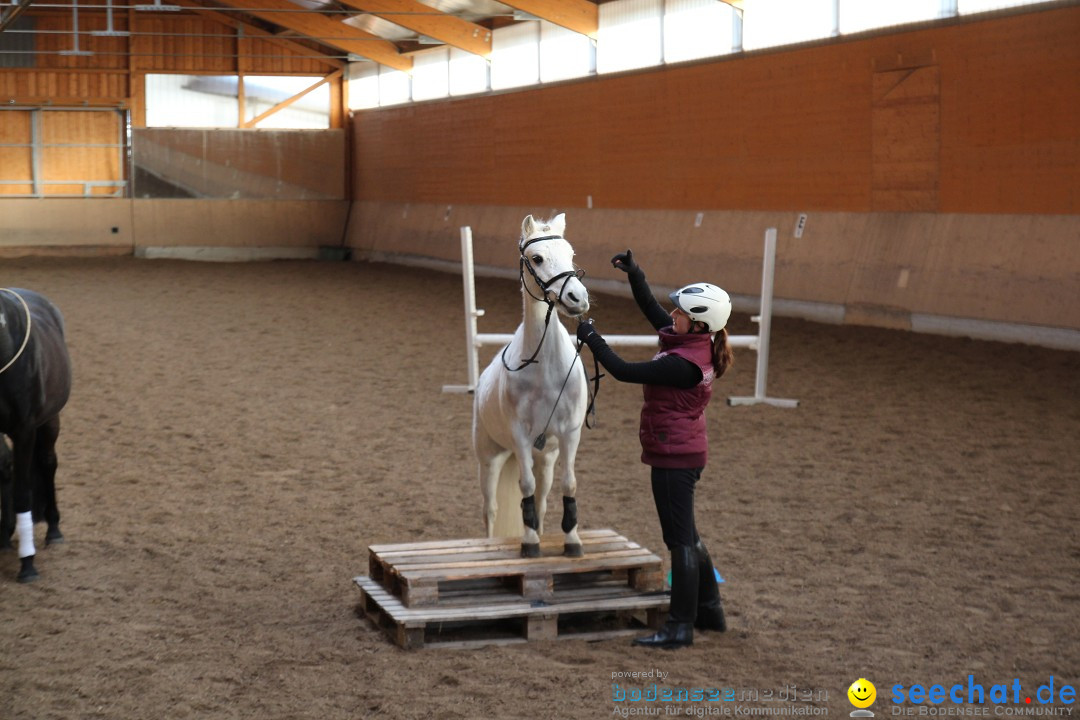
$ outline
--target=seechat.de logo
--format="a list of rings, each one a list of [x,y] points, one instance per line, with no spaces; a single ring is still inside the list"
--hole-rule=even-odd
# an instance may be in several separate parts
[[[876,698],[876,688],[872,683],[864,678],[859,678],[848,688],[847,695],[850,702],[857,709],[849,713],[851,717],[863,718],[868,717],[874,717],[874,713],[868,709],[874,702]]]

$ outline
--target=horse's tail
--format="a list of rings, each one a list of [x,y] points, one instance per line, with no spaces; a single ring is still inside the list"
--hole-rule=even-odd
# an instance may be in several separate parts
[[[521,508],[522,495],[520,489],[520,471],[518,463],[512,455],[501,469],[495,495],[497,506],[494,528],[494,536],[499,537],[521,537],[524,532]]]

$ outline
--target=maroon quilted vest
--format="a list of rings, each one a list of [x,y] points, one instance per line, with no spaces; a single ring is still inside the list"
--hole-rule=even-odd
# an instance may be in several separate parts
[[[711,335],[703,333],[677,335],[669,327],[659,330],[660,350],[655,359],[674,354],[696,364],[701,369],[703,378],[699,384],[689,389],[652,385],[643,385],[644,403],[640,418],[639,438],[643,449],[641,461],[649,466],[664,468],[697,468],[706,466],[708,442],[704,411],[711,398],[713,375]]]

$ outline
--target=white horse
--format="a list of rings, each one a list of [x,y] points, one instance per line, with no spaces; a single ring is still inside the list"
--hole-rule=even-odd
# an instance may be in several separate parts
[[[584,554],[577,530],[575,459],[588,405],[587,376],[580,363],[574,342],[560,320],[553,316],[553,307],[568,317],[581,316],[589,310],[589,296],[573,263],[574,249],[564,238],[565,218],[563,213],[548,221],[536,220],[530,215],[523,220],[519,248],[524,317],[508,346],[496,356],[479,377],[474,399],[473,446],[479,463],[487,537],[496,536],[498,499],[508,494],[498,486],[515,475],[501,471],[512,452],[517,457],[523,528],[521,554],[526,557],[539,557],[539,541],[557,458],[562,457],[564,555],[577,556]]]

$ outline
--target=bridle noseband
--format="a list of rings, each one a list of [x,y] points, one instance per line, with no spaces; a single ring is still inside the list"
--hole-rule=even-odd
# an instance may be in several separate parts
[[[519,246],[519,277],[526,290],[534,299],[547,303],[549,307],[549,315],[554,302],[562,303],[562,296],[567,284],[565,281],[557,296],[556,301],[551,301],[548,297],[549,289],[559,280],[573,276],[579,279],[584,276],[584,271],[580,269],[565,271],[557,274],[545,281],[540,277],[526,257],[526,249],[533,244],[544,241],[565,239],[560,235],[549,235],[531,239]],[[525,272],[526,268],[543,293],[543,297],[539,298],[532,294],[531,290],[525,282]]]

